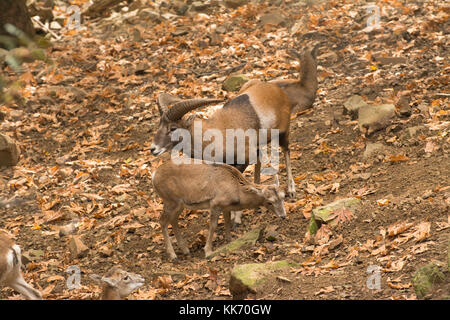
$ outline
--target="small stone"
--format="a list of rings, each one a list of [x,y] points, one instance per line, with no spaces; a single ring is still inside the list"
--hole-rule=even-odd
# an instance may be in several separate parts
[[[375,55],[374,54],[374,59],[379,62],[383,65],[387,65],[406,64],[407,61],[405,57],[383,57]]]
[[[19,147],[17,145],[10,137],[6,135],[0,134],[0,166],[14,166],[18,163],[19,159],[20,153]]]
[[[286,18],[278,12],[272,12],[261,16],[260,21],[263,24],[261,25],[266,25],[283,26],[286,24]]]
[[[193,10],[199,12],[203,12],[207,10],[210,6],[210,4],[209,3],[205,3],[200,1],[196,1],[191,4]]]
[[[386,146],[381,143],[367,143],[365,150],[363,154],[363,159],[368,159],[373,156],[382,153],[386,150]]]
[[[390,123],[395,114],[395,106],[392,104],[385,104],[381,105],[369,105],[361,107],[358,111],[358,124],[361,132],[365,132],[369,135],[376,131],[386,128]]]
[[[139,14],[139,17],[143,19],[148,19],[157,22],[161,22],[161,18],[159,14],[156,12],[146,8],[144,9],[142,9]]]
[[[350,116],[352,120],[356,120],[358,116],[358,111],[361,107],[366,106],[368,105],[361,96],[357,95],[353,95],[344,102],[343,114],[345,115],[349,115]]]
[[[432,197],[436,196],[435,195],[435,194],[432,190],[428,190],[423,194],[422,199],[426,199]]]
[[[224,3],[226,7],[230,8],[235,9],[248,3],[250,1],[248,0],[225,0]]]
[[[108,257],[112,256],[113,252],[113,251],[110,247],[110,246],[106,244],[106,245],[101,246],[98,251],[99,251],[100,255],[104,257]]]
[[[189,33],[190,29],[186,27],[180,27],[176,28],[174,32],[171,33],[171,35],[175,37],[180,36],[181,36],[185,35]]]
[[[277,225],[272,225],[268,227],[267,227],[265,231],[265,238],[267,241],[274,242],[277,238],[279,234],[278,233],[276,230],[278,227]]]
[[[81,240],[79,236],[72,236],[69,241],[69,249],[72,259],[82,258],[82,257],[86,256],[89,250],[89,249]]]
[[[72,223],[62,226],[59,231],[59,236],[62,237],[69,235],[75,232],[77,229],[78,224],[73,222]]]

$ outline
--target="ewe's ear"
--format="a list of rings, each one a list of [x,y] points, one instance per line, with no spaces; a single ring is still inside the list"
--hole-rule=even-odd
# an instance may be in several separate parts
[[[260,190],[254,187],[255,186],[248,185],[244,187],[245,191],[253,193],[258,195],[262,195],[262,190]]]
[[[91,274],[89,277],[93,280],[97,282],[101,282],[101,279],[102,277],[96,274]]]
[[[118,280],[114,280],[110,278],[106,277],[102,277],[101,280],[103,282],[112,287],[116,287],[116,286],[118,282]]]

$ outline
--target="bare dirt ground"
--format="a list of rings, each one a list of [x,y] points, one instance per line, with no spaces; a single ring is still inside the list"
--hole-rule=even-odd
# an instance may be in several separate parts
[[[25,278],[43,291],[45,299],[97,299],[100,289],[88,274],[103,274],[116,263],[147,278],[146,285],[131,296],[135,299],[231,299],[228,287],[230,272],[234,264],[289,259],[301,265],[279,274],[290,281],[271,280],[259,293],[248,295],[254,299],[416,299],[411,279],[416,269],[434,261],[445,271],[448,259],[450,190],[449,127],[449,70],[448,3],[414,1],[376,2],[382,9],[381,28],[370,32],[365,29],[368,14],[362,1],[322,2],[311,6],[287,0],[281,11],[286,18],[283,26],[262,26],[257,17],[280,6],[263,4],[245,5],[235,10],[217,6],[204,13],[159,22],[143,16],[133,18],[87,23],[85,30],[65,36],[48,51],[54,66],[38,62],[28,64],[29,76],[10,74],[23,79],[25,100],[22,105],[0,106],[6,116],[0,130],[16,140],[23,154],[17,167],[0,169],[0,227],[14,235],[23,252],[38,255],[26,264]],[[163,91],[184,96],[234,97],[221,87],[229,68],[246,63],[241,72],[259,80],[298,75],[297,66],[285,52],[289,45],[300,50],[311,42],[320,44],[318,57],[319,89],[314,109],[291,118],[292,163],[297,190],[296,199],[287,199],[288,219],[284,221],[261,210],[245,212],[242,223],[232,232],[235,239],[256,226],[278,226],[275,241],[262,240],[253,247],[208,261],[202,255],[209,217],[206,212],[184,212],[181,221],[182,230],[191,247],[191,256],[183,257],[175,244],[180,260],[172,263],[166,258],[159,221],[162,205],[152,189],[151,173],[163,159],[153,157],[148,150],[157,126],[159,116],[155,103],[156,94]],[[342,114],[343,104],[351,95],[358,94],[371,103],[396,103],[398,92],[406,92],[410,98],[411,116],[395,118],[388,127],[367,137],[361,134],[355,121]],[[306,217],[312,208],[349,196],[356,196],[363,200],[363,208],[352,219],[326,231],[315,244],[304,238],[309,221]],[[68,248],[69,236],[59,236],[59,228],[75,220],[79,222],[77,233],[89,249],[83,258],[72,258]],[[73,264],[81,269],[81,288],[68,290],[66,269]],[[381,289],[369,289],[367,268],[373,264],[381,269]],[[425,297],[438,300],[450,296],[448,271],[446,280]],[[402,64],[382,64],[375,61],[376,54],[406,58]],[[212,43],[210,24],[224,27],[225,33],[213,33],[222,39],[217,44]],[[363,158],[367,144],[383,143],[378,153]],[[19,299],[11,289],[3,288],[0,292],[1,299]],[[213,246],[225,244],[222,220]],[[285,171],[281,168],[281,183],[285,184]],[[252,178],[252,167],[245,174]],[[188,33],[177,34],[184,27]]]

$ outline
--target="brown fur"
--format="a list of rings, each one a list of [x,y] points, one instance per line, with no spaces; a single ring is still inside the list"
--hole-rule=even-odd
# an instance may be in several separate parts
[[[226,227],[226,237],[230,240],[230,211],[235,210],[249,209],[264,206],[281,217],[286,215],[283,203],[283,195],[279,192],[277,187],[272,185],[258,185],[250,182],[235,168],[225,164],[214,164],[203,161],[197,164],[193,163],[187,164],[177,164],[172,161],[168,161],[159,167],[155,172],[152,179],[155,191],[162,198],[164,205],[160,220],[165,242],[166,250],[170,259],[176,259],[176,255],[173,249],[168,232],[168,224],[170,223],[178,243],[184,254],[189,254],[189,250],[184,240],[181,236],[178,225],[178,217],[184,208],[201,210],[209,209],[211,214],[210,226],[204,254],[208,257],[212,252],[212,241],[219,215],[223,211]]]

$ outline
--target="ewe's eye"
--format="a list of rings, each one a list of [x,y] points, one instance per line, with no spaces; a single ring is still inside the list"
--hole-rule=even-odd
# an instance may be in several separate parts
[[[177,130],[177,127],[171,127],[170,130],[170,132],[175,132],[173,131]]]
[[[123,278],[124,281],[128,281],[130,279],[128,275]]]

